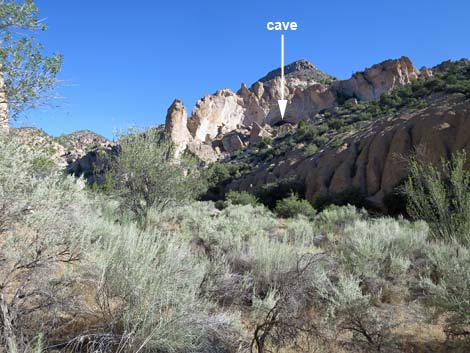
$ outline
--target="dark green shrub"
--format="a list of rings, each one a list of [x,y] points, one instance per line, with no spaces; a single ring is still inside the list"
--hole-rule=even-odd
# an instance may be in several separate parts
[[[226,194],[225,200],[229,202],[234,205],[250,205],[255,206],[259,203],[257,199],[254,195],[249,193],[245,191],[231,191]]]
[[[258,200],[270,209],[274,209],[278,200],[285,198],[291,194],[294,193],[302,197],[305,193],[305,186],[303,182],[297,179],[289,178],[275,182],[263,185],[263,187],[256,191],[256,196]]]
[[[299,215],[303,215],[309,218],[313,218],[317,212],[313,207],[308,201],[304,199],[300,199],[296,194],[292,194],[288,197],[280,200],[276,203],[275,211],[277,215],[283,218],[291,218],[295,217]]]
[[[409,216],[407,212],[407,198],[406,193],[404,189],[404,180],[393,188],[391,192],[386,194],[383,199],[383,203],[386,209],[388,215],[393,216],[397,216],[401,215],[407,217]]]
[[[321,210],[325,209],[328,205],[336,205],[340,206],[351,205],[355,206],[358,208],[371,208],[371,205],[367,201],[365,196],[359,189],[355,188],[349,188],[345,190],[337,193],[329,193],[324,195],[320,195],[316,200],[314,205],[316,209]]]
[[[226,204],[225,201],[221,200],[217,200],[214,204],[214,207],[219,210],[222,210],[226,208]]]
[[[263,137],[261,141],[259,142],[258,147],[262,149],[271,146],[273,142],[272,138],[268,137]]]

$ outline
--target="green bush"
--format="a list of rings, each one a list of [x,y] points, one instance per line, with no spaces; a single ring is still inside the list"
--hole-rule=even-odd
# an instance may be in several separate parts
[[[0,304],[3,309],[0,315],[0,321],[8,321],[12,327],[9,333],[2,324],[0,330],[0,347],[10,346],[9,351],[27,351],[27,346],[35,344],[37,332],[42,332],[50,338],[58,321],[67,326],[73,321],[73,317],[80,314],[82,296],[77,294],[75,284],[83,273],[75,268],[86,256],[90,240],[97,235],[96,225],[100,223],[98,207],[81,187],[84,182],[70,177],[64,177],[63,173],[55,169],[45,170],[47,165],[40,164],[38,169],[37,161],[47,157],[47,153],[36,148],[31,148],[23,143],[0,132],[0,252],[1,256],[0,277]]]
[[[250,205],[255,206],[259,203],[257,199],[254,195],[249,193],[245,191],[237,192],[239,191],[231,191],[226,194],[226,201],[227,201],[234,205]]]
[[[359,208],[370,208],[371,206],[366,200],[365,196],[359,189],[355,188],[349,188],[345,190],[337,193],[330,193],[318,196],[314,204],[316,209],[321,210],[325,209],[327,206],[334,205],[340,206],[351,205],[355,206]]]
[[[319,150],[317,145],[313,143],[312,144],[308,144],[305,148],[304,153],[305,156],[311,156],[315,154]]]
[[[354,206],[351,205],[343,206],[330,205],[318,214],[315,219],[315,226],[318,230],[320,234],[332,238],[336,234],[344,231],[344,227],[357,221],[367,219],[367,212],[363,209],[358,209]]]
[[[112,164],[111,170],[112,182],[108,187],[112,191],[112,195],[118,198],[122,210],[127,211],[139,221],[145,220],[146,214],[150,208],[162,209],[176,203],[183,202],[193,199],[203,192],[207,188],[207,183],[204,179],[201,169],[197,165],[197,160],[188,156],[182,156],[177,159],[173,159],[174,151],[173,145],[156,129],[149,129],[144,131],[131,131],[126,135],[121,135],[119,139],[120,149]]]
[[[271,146],[273,142],[272,138],[268,137],[263,137],[261,141],[259,142],[258,147],[262,149]]]
[[[188,244],[176,236],[169,237],[141,231],[131,225],[117,229],[111,236],[103,239],[103,249],[96,254],[99,266],[95,270],[100,279],[97,299],[100,308],[106,309],[106,304],[119,299],[121,315],[115,323],[113,317],[109,317],[108,327],[115,327],[113,347],[117,351],[134,352],[144,347],[146,352],[160,351],[171,352],[197,351],[201,352],[220,351],[231,351],[239,344],[240,334],[236,328],[237,318],[223,312],[210,313],[211,304],[200,297],[200,288],[207,274],[209,264],[207,260],[192,255]],[[97,345],[103,338],[97,335],[94,339]],[[106,312],[102,312],[103,317],[108,317]]]
[[[341,334],[348,333],[352,334],[351,342],[358,351],[374,352],[381,352],[384,348],[393,344],[393,337],[392,330],[399,325],[390,317],[385,317],[376,309],[374,301],[370,295],[364,294],[360,285],[361,281],[356,277],[349,275],[340,274],[339,279],[334,282],[328,279],[324,280],[317,285],[317,290],[323,302],[321,308],[325,312],[325,316],[332,327],[336,330],[337,334]]]
[[[410,178],[405,182],[405,187],[408,198],[408,212],[412,217],[424,220],[430,225],[431,235],[434,239],[440,239],[446,241],[457,241],[463,244],[470,245],[470,173],[465,169],[466,161],[466,152],[460,152],[452,156],[450,161],[442,160],[440,168],[421,161],[416,157],[411,158],[409,167],[410,171]]]
[[[428,226],[424,223],[411,223],[407,221],[397,221],[393,219],[382,218],[374,220],[363,220],[357,221],[345,227],[343,238],[331,249],[338,254],[339,261],[342,265],[345,272],[371,279],[380,279],[396,286],[405,286],[407,278],[406,276],[411,264],[411,259],[415,252],[425,247],[428,233]]]
[[[313,218],[315,216],[316,212],[312,205],[308,201],[304,199],[300,199],[296,194],[292,194],[288,197],[280,200],[276,203],[275,211],[277,215],[283,218],[290,218],[295,217],[299,215],[303,215],[309,218]]]
[[[427,252],[431,263],[429,275],[421,281],[421,288],[426,292],[422,299],[427,309],[428,314],[434,319],[445,318],[445,324],[444,331],[448,338],[458,339],[463,338],[467,338],[463,343],[468,350],[470,347],[470,333],[468,329],[470,325],[470,313],[469,309],[470,303],[470,251],[468,248],[456,243],[447,244],[438,242],[431,247]]]
[[[294,193],[302,197],[305,193],[305,184],[301,181],[296,178],[285,178],[287,179],[282,179],[276,182],[266,184],[256,191],[256,196],[258,200],[269,208],[274,209],[276,205],[277,201],[287,197],[291,194]]]
[[[392,191],[386,194],[383,199],[383,203],[387,211],[387,214],[391,216],[397,216],[401,215],[407,217],[409,216],[407,212],[407,204],[408,202],[406,192],[404,187],[405,179],[397,184],[392,190]]]

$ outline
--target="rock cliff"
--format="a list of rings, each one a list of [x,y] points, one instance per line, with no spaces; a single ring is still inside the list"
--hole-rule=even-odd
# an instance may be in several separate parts
[[[172,104],[168,111],[166,122],[166,129],[179,151],[189,149],[196,154],[201,150],[207,151],[204,156],[198,156],[211,160],[223,157],[225,153],[233,152],[233,148],[242,149],[251,143],[257,143],[256,138],[244,143],[240,134],[243,129],[249,136],[252,128],[277,125],[285,123],[297,123],[302,120],[313,119],[318,112],[340,105],[352,98],[362,101],[377,99],[380,95],[393,89],[408,84],[419,77],[419,73],[408,58],[404,57],[396,60],[388,60],[353,75],[350,79],[338,81],[323,73],[304,59],[285,66],[286,77],[285,96],[289,100],[284,121],[281,121],[277,100],[281,95],[280,69],[274,70],[256,82],[249,89],[244,83],[236,94],[228,89],[223,89],[198,101],[189,118],[185,118],[185,107],[179,101]],[[224,135],[239,136],[230,138],[233,143],[223,143]],[[206,153],[211,147],[214,153]]]

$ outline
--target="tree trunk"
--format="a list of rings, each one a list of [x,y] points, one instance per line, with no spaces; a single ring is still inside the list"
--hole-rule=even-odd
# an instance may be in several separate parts
[[[14,331],[12,324],[12,319],[5,298],[2,292],[0,295],[0,321],[3,325],[3,332],[8,348],[8,353],[18,353],[17,343],[16,343]]]

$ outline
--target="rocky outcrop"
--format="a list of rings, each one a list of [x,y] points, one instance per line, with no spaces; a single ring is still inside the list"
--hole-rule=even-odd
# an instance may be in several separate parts
[[[272,136],[272,134],[262,127],[256,122],[254,122],[251,129],[249,141],[250,144],[255,145],[262,141],[263,138],[268,138]]]
[[[27,127],[23,128],[10,128],[10,134],[27,146],[38,151],[43,151],[45,155],[51,159],[57,166],[62,167],[67,166],[67,148],[42,130],[36,128]]]
[[[214,96],[207,96],[198,101],[192,113],[188,126],[190,132],[193,137],[199,141],[204,142],[211,142],[217,135],[227,133],[234,130],[243,122],[244,114],[243,99],[228,89],[218,90]]]
[[[68,164],[72,163],[86,155],[89,151],[100,149],[111,149],[115,144],[102,136],[89,130],[79,130],[67,135],[63,135],[54,140],[58,142],[65,148],[65,155],[62,156]]]
[[[244,148],[244,145],[240,137],[237,133],[230,133],[222,138],[222,143],[225,150],[226,151],[230,153],[240,150]]]
[[[296,88],[305,88],[313,84],[329,82],[334,80],[335,78],[323,72],[308,61],[304,59],[302,59],[285,66],[284,70],[286,82],[289,87]],[[279,68],[270,72],[265,76],[256,82],[264,83],[267,87],[270,85],[272,80],[281,76],[281,69]]]
[[[288,101],[285,117],[282,122],[277,102],[281,95],[281,86],[280,69],[274,70],[248,88],[244,83],[236,94],[228,89],[218,90],[216,94],[207,96],[198,101],[189,119],[185,118],[181,102],[175,103],[169,108],[166,124],[167,131],[180,151],[190,147],[195,154],[201,145],[223,147],[214,153],[220,156],[231,152],[235,144],[241,148],[239,142],[227,138],[225,143],[216,143],[237,129],[245,127],[258,129],[254,126],[274,125],[287,122],[295,124],[302,120],[314,119],[315,115],[322,110],[330,109],[342,104],[348,99],[367,100],[377,99],[382,94],[398,87],[408,84],[419,77],[420,72],[415,69],[408,58],[403,57],[396,60],[388,60],[354,75],[348,80],[336,81],[330,76],[322,72],[305,60],[299,60],[285,67],[286,79],[284,95]],[[259,139],[253,138],[251,143],[256,143]]]
[[[453,152],[465,149],[470,153],[470,101],[462,94],[436,96],[427,108],[413,112],[405,110],[394,116],[387,116],[379,119],[363,129],[343,138],[343,144],[336,148],[330,148],[315,154],[311,157],[305,157],[301,151],[292,151],[267,167],[256,169],[251,173],[231,183],[228,189],[255,190],[269,183],[294,177],[304,183],[306,190],[306,198],[313,202],[321,195],[338,193],[350,189],[355,189],[367,196],[368,200],[381,207],[384,197],[408,175],[406,159],[411,153],[418,151],[431,163],[437,163],[443,158],[449,158]]]
[[[339,98],[345,99],[352,98],[356,98],[360,100],[373,100],[377,99],[384,93],[394,89],[408,84],[417,79],[420,73],[415,69],[409,58],[403,57],[397,60],[388,60],[367,69],[363,72],[355,74],[348,80],[332,82],[331,89]]]
[[[90,153],[112,150],[116,145],[102,136],[88,130],[80,130],[67,135],[62,135],[59,137],[54,137],[50,136],[42,130],[30,127],[24,128],[10,128],[10,134],[26,145],[39,151],[43,151],[46,157],[50,158],[52,162],[59,167],[67,169],[69,173],[79,176],[83,174],[91,174],[91,164],[84,160],[90,160]]]
[[[173,103],[168,109],[166,118],[165,123],[165,129],[171,139],[174,143],[176,147],[176,154],[178,155],[186,149],[188,145],[192,140],[192,137],[188,129],[187,124],[187,114],[186,109],[181,101],[177,99]]]

